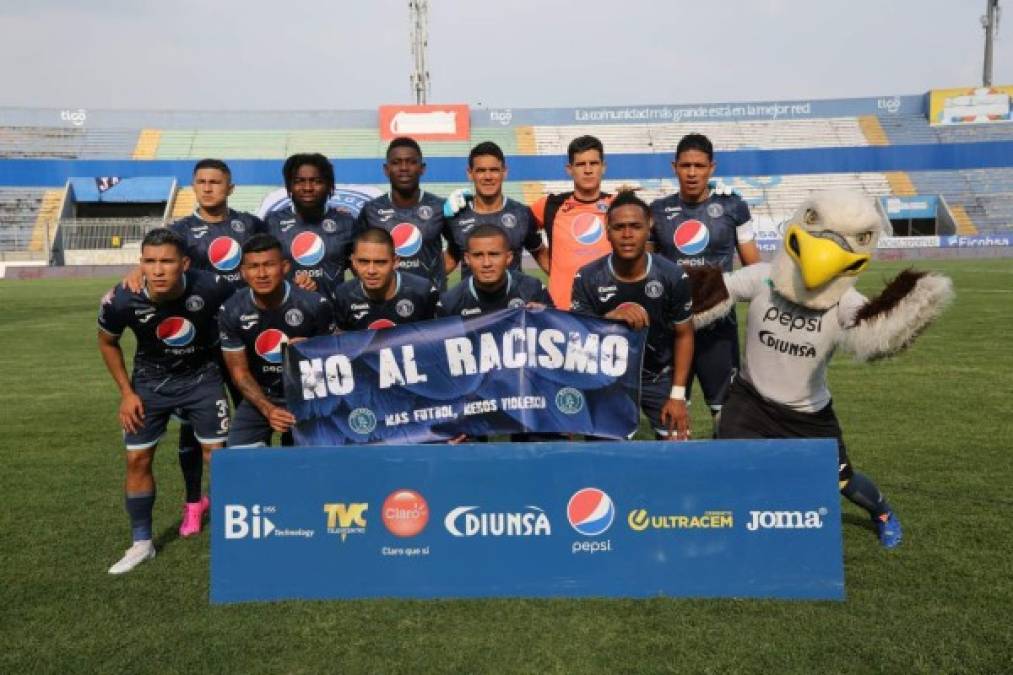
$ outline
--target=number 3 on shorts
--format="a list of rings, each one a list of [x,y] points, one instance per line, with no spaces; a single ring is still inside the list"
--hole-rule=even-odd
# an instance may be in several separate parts
[[[217,414],[220,419],[220,429],[223,431],[228,431],[230,422],[229,417],[228,404],[225,399],[220,399],[216,401],[217,410]]]

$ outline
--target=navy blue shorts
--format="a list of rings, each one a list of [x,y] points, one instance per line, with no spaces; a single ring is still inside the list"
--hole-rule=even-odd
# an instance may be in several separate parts
[[[134,371],[133,386],[144,406],[143,427],[136,433],[124,432],[124,440],[127,450],[143,450],[155,446],[164,434],[171,416],[176,415],[193,426],[195,435],[201,444],[211,445],[224,443],[227,438],[230,420],[228,402],[219,370],[213,364],[197,373],[182,375],[155,375]]]
[[[270,446],[274,432],[268,421],[257,408],[244,399],[237,405],[232,421],[231,429],[228,434],[227,446],[236,448],[249,447],[261,447]],[[282,433],[281,442],[283,446],[292,445],[291,432]],[[271,402],[277,405],[285,407],[285,400],[272,398]]]
[[[737,323],[733,313],[709,326],[695,332],[693,364],[687,384],[687,396],[691,390],[694,377],[699,381],[707,405],[713,410],[719,410],[728,397],[729,388],[740,366],[740,359]]]

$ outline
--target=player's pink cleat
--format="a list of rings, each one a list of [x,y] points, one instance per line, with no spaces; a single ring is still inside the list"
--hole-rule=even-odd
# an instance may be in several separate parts
[[[189,537],[199,534],[202,528],[203,515],[209,510],[210,503],[208,497],[204,495],[199,502],[184,504],[183,519],[179,529],[179,535],[182,537]]]

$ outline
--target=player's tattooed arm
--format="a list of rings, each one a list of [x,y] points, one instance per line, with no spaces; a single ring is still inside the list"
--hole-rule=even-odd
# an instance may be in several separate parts
[[[246,400],[258,410],[264,416],[275,431],[282,432],[287,431],[295,422],[294,416],[287,410],[275,404],[264,394],[263,390],[250,371],[244,350],[223,351],[223,356],[231,378]]]
[[[118,336],[99,330],[98,335],[99,350],[105,364],[120,392],[121,402],[118,413],[119,418],[122,428],[131,433],[135,433],[143,426],[144,410],[143,403],[132,387],[130,378],[127,372]]]

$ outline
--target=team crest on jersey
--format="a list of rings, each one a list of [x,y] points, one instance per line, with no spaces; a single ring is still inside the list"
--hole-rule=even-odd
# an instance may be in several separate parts
[[[556,408],[566,415],[573,415],[579,413],[584,407],[584,395],[578,390],[571,387],[563,387],[557,393],[555,397]]]
[[[418,217],[423,220],[427,220],[433,217],[433,210],[431,206],[425,205],[420,205],[417,210]]]
[[[333,233],[337,231],[337,224],[334,220],[330,219],[326,219],[321,222],[321,227],[324,231],[329,233]]]
[[[503,227],[510,229],[514,228],[517,224],[517,220],[515,215],[511,213],[505,213],[501,216],[500,221]]]
[[[708,228],[700,221],[693,219],[684,222],[677,227],[674,233],[673,242],[677,249],[685,255],[697,255],[703,252],[708,246],[710,237]]]
[[[650,280],[645,287],[645,293],[648,298],[655,299],[660,298],[663,293],[663,286],[661,282],[657,280]]]
[[[512,298],[508,303],[508,308],[520,308],[525,306],[525,301],[521,298]]]
[[[592,213],[583,213],[576,216],[572,221],[571,230],[574,239],[580,243],[586,245],[593,245],[599,242],[602,238],[604,234],[604,224],[601,217]]]
[[[285,323],[290,326],[295,327],[301,325],[304,320],[303,312],[297,308],[294,308],[287,311],[284,316]]]
[[[376,427],[377,420],[375,414],[367,408],[355,408],[349,415],[348,420],[350,429],[357,434],[362,435],[369,435]]]
[[[240,220],[236,219],[231,221],[230,225],[232,230],[237,233],[243,233],[246,227],[244,222]]]
[[[708,215],[712,218],[719,218],[724,214],[724,210],[723,206],[719,203],[711,203],[706,207],[706,211]]]
[[[597,201],[597,209],[602,213],[607,213],[609,206],[609,202],[603,200]]]
[[[204,299],[199,296],[194,295],[187,298],[184,304],[186,309],[191,312],[199,312],[205,305]]]
[[[414,310],[414,305],[411,300],[403,299],[396,303],[395,310],[398,315],[404,318],[410,317]]]

